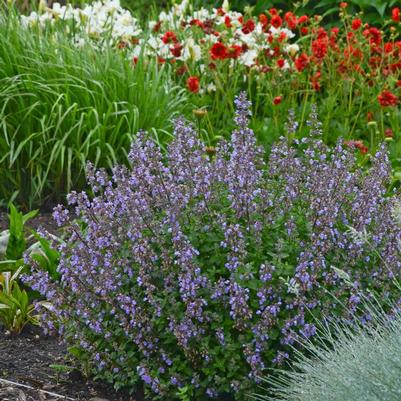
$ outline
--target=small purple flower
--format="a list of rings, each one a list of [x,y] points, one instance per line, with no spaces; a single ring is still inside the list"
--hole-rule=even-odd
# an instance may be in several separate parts
[[[339,140],[333,148],[324,143],[316,108],[312,108],[308,123],[310,135],[294,140],[297,125],[291,112],[285,135],[274,144],[268,156],[257,144],[256,136],[249,126],[252,106],[242,92],[236,99],[235,129],[230,139],[219,142],[212,156],[194,128],[182,118],[174,119],[174,134],[166,152],[145,132],[138,132],[128,156],[129,166],[114,166],[110,175],[88,163],[87,176],[91,192],[72,192],[68,197],[68,209],[57,205],[53,216],[65,233],[62,242],[54,243],[60,255],[56,278],[41,268],[36,260],[24,255],[32,270],[22,280],[52,302],[46,310],[38,303],[45,332],[58,334],[96,368],[99,378],[115,377],[119,384],[130,384],[142,380],[147,389],[167,399],[176,397],[177,387],[189,386],[194,399],[215,398],[229,388],[239,397],[252,390],[265,369],[290,359],[291,347],[316,334],[315,318],[326,317],[349,320],[359,312],[361,299],[372,291],[388,301],[394,296],[394,278],[400,278],[401,266],[400,254],[401,228],[393,214],[400,202],[397,194],[387,194],[392,170],[384,144],[371,158],[368,169],[360,167],[353,151]],[[362,313],[361,320],[368,321],[369,316]],[[221,373],[229,367],[229,375]]]

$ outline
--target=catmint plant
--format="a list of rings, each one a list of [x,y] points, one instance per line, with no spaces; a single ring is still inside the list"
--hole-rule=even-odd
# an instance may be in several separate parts
[[[391,173],[384,145],[371,159],[369,168],[359,167],[353,148],[339,141],[334,148],[327,147],[321,137],[321,127],[314,109],[309,118],[310,136],[296,140],[297,123],[289,121],[286,135],[274,145],[268,159],[248,125],[252,107],[242,92],[236,99],[235,129],[230,140],[220,142],[214,154],[209,153],[192,126],[182,119],[175,120],[174,138],[165,154],[145,132],[139,132],[129,153],[130,167],[116,166],[110,175],[88,164],[88,182],[94,195],[72,192],[68,197],[69,208],[58,206],[54,212],[55,221],[67,231],[65,241],[60,246],[59,282],[37,268],[27,280],[34,289],[52,300],[53,310],[43,312],[44,330],[58,332],[92,366],[96,376],[132,390],[143,382],[147,391],[164,400],[173,400],[185,387],[185,395],[194,400],[207,400],[230,394],[237,400],[245,399],[247,392],[252,390],[265,368],[284,363],[300,340],[315,336],[315,319],[328,315],[349,318],[357,311],[362,292],[378,290],[383,298],[390,298],[394,277],[400,273],[399,244],[401,232],[393,211],[398,202],[386,193]]]

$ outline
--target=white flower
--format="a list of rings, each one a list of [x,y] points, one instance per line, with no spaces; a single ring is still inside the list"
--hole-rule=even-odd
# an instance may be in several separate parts
[[[158,55],[163,58],[167,58],[172,55],[171,54],[170,50],[169,45],[165,44],[162,44],[164,45],[160,47],[158,51]]]
[[[236,28],[241,28],[242,26],[241,22],[239,21],[241,16],[242,17],[243,17],[241,13],[233,11],[229,13],[228,14],[228,15],[231,21],[231,25]]]
[[[193,38],[188,38],[185,43],[183,49],[181,56],[179,58],[180,60],[185,61],[191,60],[195,61],[199,61],[201,58],[201,48],[195,42]]]
[[[195,19],[206,20],[212,18],[212,16],[208,9],[202,8],[199,10],[194,12],[192,16],[189,17],[189,20]]]
[[[159,21],[168,21],[169,19],[169,17],[165,11],[162,11],[159,15]]]
[[[151,31],[153,31],[154,27],[159,23],[156,21],[149,21],[148,26]]]
[[[239,60],[243,65],[251,67],[254,63],[255,64],[256,59],[258,56],[258,52],[255,50],[249,50],[247,51],[241,55]]]
[[[129,26],[134,24],[134,19],[128,10],[119,17],[117,22],[115,22],[124,26]]]
[[[244,43],[249,47],[253,47],[256,46],[256,38],[254,35],[250,34],[245,34],[241,31],[239,31],[237,35],[239,36],[240,40]]]
[[[291,39],[291,38],[295,37],[295,34],[290,30],[286,28],[276,28],[272,26],[272,27],[269,28],[269,33],[274,37],[281,37],[279,36],[283,33],[285,34],[287,39]]]
[[[117,11],[121,9],[120,2],[119,0],[112,0],[104,3],[104,12],[106,12],[108,14],[112,14]]]
[[[158,50],[160,47],[164,45],[164,44],[160,38],[154,37],[150,37],[147,43],[147,44],[150,48],[154,50]]]
[[[300,51],[299,45],[295,44],[287,44],[284,48],[285,52],[290,55],[293,56]]]
[[[60,3],[56,2],[52,4],[52,9],[53,15],[58,16],[62,14],[62,8]]]
[[[83,38],[79,37],[75,38],[75,43],[76,47],[80,48],[84,47],[86,42],[85,41]]]
[[[224,0],[222,6],[223,11],[227,13],[229,10],[230,9],[229,2],[228,0]]]
[[[142,48],[141,44],[136,45],[133,49],[132,54],[132,58],[134,57],[138,57],[140,56],[142,52]]]
[[[48,7],[47,2],[46,0],[40,0],[38,10],[39,8],[39,12],[42,12]]]
[[[211,83],[207,85],[206,89],[208,93],[211,93],[216,91],[217,89],[216,85],[213,83]]]

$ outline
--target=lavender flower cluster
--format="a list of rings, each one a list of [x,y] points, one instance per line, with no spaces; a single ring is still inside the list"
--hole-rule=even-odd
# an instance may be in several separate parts
[[[57,330],[68,342],[81,350],[98,375],[111,381],[117,386],[135,387],[140,381],[161,399],[172,400],[183,386],[195,400],[207,400],[228,392],[240,401],[266,368],[284,362],[298,340],[315,334],[314,318],[333,313],[345,317],[357,310],[361,292],[377,290],[383,298],[391,297],[393,281],[400,273],[400,250],[401,228],[393,212],[399,208],[397,197],[386,194],[391,171],[386,149],[382,148],[372,157],[369,169],[359,167],[353,150],[339,141],[333,149],[322,142],[320,124],[314,110],[309,117],[310,136],[296,141],[296,122],[288,121],[288,134],[274,146],[269,157],[257,146],[254,133],[248,127],[251,106],[242,92],[235,101],[237,127],[229,141],[222,141],[213,154],[207,150],[191,125],[180,119],[176,120],[174,138],[166,154],[144,133],[139,133],[129,154],[130,168],[116,165],[111,176],[88,165],[88,181],[95,196],[91,200],[87,193],[71,193],[68,197],[70,208],[57,207],[54,213],[55,221],[69,233],[60,247],[59,283],[38,269],[26,281],[52,301],[53,311],[43,314],[43,325],[50,331]],[[80,220],[70,218],[71,208]]]

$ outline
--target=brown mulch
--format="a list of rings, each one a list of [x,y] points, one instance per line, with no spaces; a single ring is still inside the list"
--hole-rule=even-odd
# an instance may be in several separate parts
[[[19,336],[11,336],[0,328],[0,401],[54,401],[71,399],[78,401],[143,401],[143,397],[139,395],[135,396],[117,392],[110,386],[87,379],[74,368],[74,362],[68,355],[65,346],[59,342],[57,338],[43,335],[38,328],[29,327]],[[1,378],[9,382],[21,384],[33,388],[31,389],[1,381]],[[57,369],[50,365],[57,365],[72,368],[70,369]],[[55,395],[64,396],[60,398]]]

